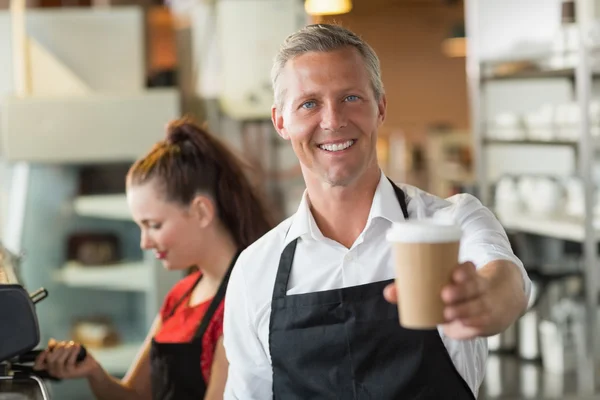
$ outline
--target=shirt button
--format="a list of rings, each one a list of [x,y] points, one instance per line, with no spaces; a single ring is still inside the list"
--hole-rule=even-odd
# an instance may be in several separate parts
[[[345,261],[353,261],[355,257],[354,256],[352,253],[347,253],[345,257],[344,256]]]

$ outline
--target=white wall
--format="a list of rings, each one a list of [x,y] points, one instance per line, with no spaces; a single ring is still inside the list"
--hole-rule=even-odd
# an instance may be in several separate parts
[[[560,28],[561,21],[560,10],[561,0],[467,0],[466,5],[467,19],[474,17],[477,34],[475,40],[479,60],[524,59],[548,56]],[[483,124],[488,123],[497,113],[508,112],[522,114],[535,110],[546,104],[556,105],[575,100],[573,83],[568,79],[558,79],[503,81],[486,83],[482,98]],[[528,173],[535,173],[564,176],[576,173],[577,165],[574,148],[565,147],[529,146],[525,147],[515,146],[495,146],[486,150],[485,156],[488,171],[493,179],[503,174]],[[598,96],[600,91],[594,89],[594,97]],[[600,4],[600,0],[593,0],[595,4]]]
[[[27,10],[26,15],[27,33],[66,66],[70,69],[94,91],[124,92],[139,91],[145,86],[145,50],[142,9],[136,7],[119,7],[109,9],[95,10],[78,8],[45,9]],[[13,78],[11,24],[10,14],[8,10],[0,10],[0,98],[14,91]]]
[[[560,24],[560,0],[475,0],[479,9],[477,14],[479,29],[479,46],[478,51],[483,59],[489,59],[509,57],[516,57],[520,55],[542,53],[547,50]]]

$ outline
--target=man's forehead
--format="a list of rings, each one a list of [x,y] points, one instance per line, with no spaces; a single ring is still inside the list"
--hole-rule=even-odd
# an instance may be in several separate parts
[[[351,89],[362,84],[368,84],[369,76],[366,67],[362,70],[357,64],[340,62],[342,60],[337,60],[331,64],[317,60],[312,60],[316,62],[298,62],[295,60],[284,67],[280,77],[282,86],[305,92],[317,91],[318,88],[325,87],[342,91],[346,89]]]
[[[337,50],[326,52],[313,51],[304,53],[290,59],[284,66],[281,71],[277,82],[279,97],[283,103],[292,102],[300,98],[317,97],[327,94],[335,94],[343,92],[361,90],[369,90],[371,84],[366,64],[357,49],[350,47],[346,47]]]
[[[351,46],[346,46],[337,49],[325,51],[307,51],[290,58],[284,67],[294,68],[313,63],[322,63],[326,61],[329,63],[350,62],[363,61],[359,51],[355,48]]]

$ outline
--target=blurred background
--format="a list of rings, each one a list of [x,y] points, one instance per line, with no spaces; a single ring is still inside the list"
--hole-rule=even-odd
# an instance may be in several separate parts
[[[596,80],[600,66],[600,0],[166,0],[0,0],[0,241],[15,257],[24,285],[31,290],[44,286],[51,296],[37,306],[43,345],[50,337],[82,341],[110,373],[121,377],[130,365],[168,289],[182,276],[165,272],[153,256],[139,250],[139,230],[131,220],[124,195],[124,176],[131,163],[164,136],[165,123],[187,113],[204,122],[254,166],[251,176],[264,193],[277,220],[294,213],[304,187],[297,161],[288,143],[277,136],[270,121],[272,94],[269,74],[273,58],[285,36],[307,24],[317,22],[338,22],[361,35],[379,54],[388,102],[388,117],[379,134],[378,151],[381,166],[390,178],[419,187],[445,198],[464,191],[475,195],[498,216],[535,284],[530,311],[503,334],[490,338],[486,379],[480,391],[480,399],[599,398],[597,366],[600,355],[597,331],[598,291],[598,233],[600,164],[596,155],[600,142],[600,88]],[[84,380],[52,383],[51,390],[58,399],[92,398]]]

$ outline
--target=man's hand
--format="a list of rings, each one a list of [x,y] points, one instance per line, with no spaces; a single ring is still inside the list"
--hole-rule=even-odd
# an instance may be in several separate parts
[[[487,332],[492,321],[493,303],[490,294],[489,280],[478,273],[474,264],[469,262],[458,266],[452,274],[452,282],[443,288],[441,295],[445,305],[444,316],[447,321],[443,328],[446,335],[455,339],[469,339],[481,336]]]
[[[514,297],[511,301],[503,301],[505,296],[515,293],[510,277],[503,275],[515,271],[514,265],[501,265],[498,269],[498,263],[505,263],[505,260],[488,264],[484,268],[489,267],[487,271],[477,271],[473,263],[468,262],[457,266],[452,274],[451,283],[444,287],[441,293],[441,297],[445,305],[444,316],[446,321],[443,326],[444,332],[447,336],[458,340],[475,338],[481,336],[488,336],[502,331],[520,315],[523,307],[521,306],[523,295]],[[397,295],[395,285],[391,284],[384,290],[384,296],[389,302],[397,303]],[[496,290],[492,290],[490,274],[503,281]],[[497,270],[502,270],[502,274],[496,274]]]

